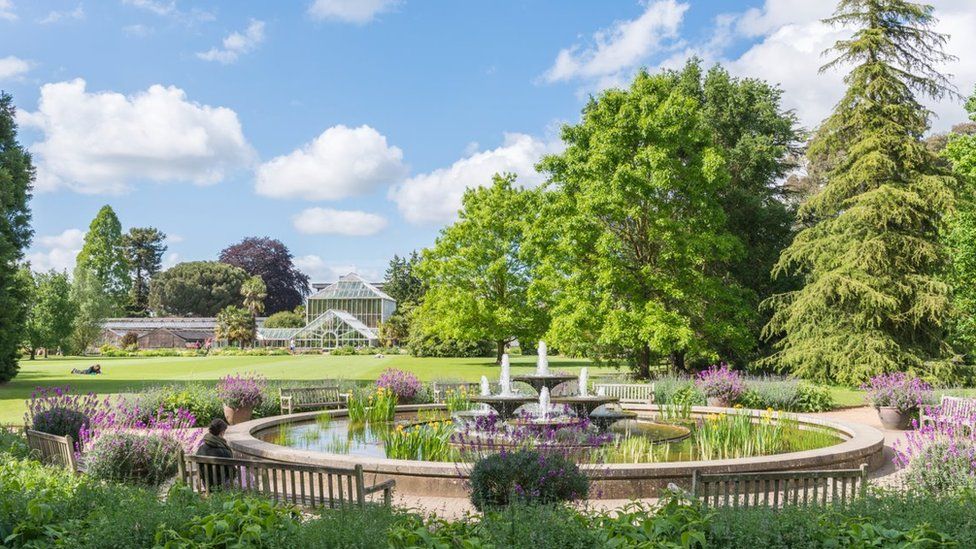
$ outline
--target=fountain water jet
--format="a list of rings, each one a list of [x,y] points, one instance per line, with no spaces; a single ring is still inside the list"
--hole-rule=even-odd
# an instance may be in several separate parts
[[[548,420],[551,406],[550,401],[550,394],[548,388],[543,387],[539,395],[539,409],[540,417],[544,420]]]
[[[480,382],[480,396],[490,396],[490,385],[487,376],[482,375]]]
[[[549,375],[547,350],[547,346],[544,341],[540,341],[538,345],[538,353],[536,375],[541,377]]]
[[[588,367],[582,367],[579,374],[578,385],[578,392],[579,396],[584,397],[588,396]]]
[[[507,397],[512,395],[511,387],[510,360],[507,353],[502,355],[501,369],[499,385],[500,385],[500,396]]]

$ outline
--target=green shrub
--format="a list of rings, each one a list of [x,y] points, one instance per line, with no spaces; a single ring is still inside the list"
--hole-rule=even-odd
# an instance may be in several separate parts
[[[470,478],[472,503],[479,510],[508,506],[511,502],[528,503],[549,503],[574,500],[587,497],[589,486],[588,478],[581,472],[576,464],[559,454],[542,454],[528,449],[489,455],[476,462],[471,471]]]
[[[127,433],[111,433],[99,437],[83,456],[87,473],[97,479],[157,486],[175,475],[177,471],[180,448],[179,442],[172,438],[164,435]]]
[[[496,350],[494,344],[488,341],[469,341],[443,340],[434,336],[426,335],[422,336],[412,336],[409,341],[408,348],[411,355],[419,357],[454,357],[463,358],[486,357],[494,356]]]
[[[930,443],[916,456],[912,458],[907,467],[905,475],[906,486],[923,494],[928,494],[937,496],[957,494],[963,492],[976,490],[976,479],[973,475],[972,454],[972,443],[965,440],[954,441],[938,440]]]
[[[64,407],[56,407],[41,411],[33,415],[31,427],[33,430],[58,436],[70,435],[75,441],[79,440],[79,434],[82,428],[89,424],[90,418],[84,413],[78,410]]]
[[[5,454],[15,459],[22,459],[31,456],[31,450],[27,445],[26,440],[22,434],[13,430],[9,430],[0,426],[0,454]]]
[[[158,531],[155,540],[157,546],[169,548],[188,547],[277,547],[283,537],[295,532],[298,528],[300,515],[296,509],[277,505],[266,499],[248,496],[243,496],[238,498],[227,500],[219,511],[202,516],[195,516],[185,523],[176,527],[162,528]]]
[[[331,350],[330,353],[333,356],[353,356],[358,354],[356,348],[352,346],[342,346]]]
[[[812,413],[828,411],[834,408],[835,403],[829,389],[830,388],[805,382],[801,382],[798,389],[797,402],[796,409],[792,411]]]

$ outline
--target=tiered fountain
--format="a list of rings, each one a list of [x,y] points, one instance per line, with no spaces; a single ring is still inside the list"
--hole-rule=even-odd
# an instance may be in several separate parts
[[[545,342],[540,342],[536,370],[533,374],[511,376],[509,356],[503,354],[498,395],[491,394],[487,378],[482,378],[480,395],[471,399],[474,402],[482,403],[491,407],[503,421],[511,420],[519,408],[526,404],[538,400],[538,410],[531,422],[537,424],[558,424],[566,422],[566,418],[551,417],[554,409],[553,405],[563,405],[572,410],[578,419],[591,419],[603,430],[607,430],[615,421],[637,417],[635,413],[617,409],[594,412],[601,406],[618,402],[619,398],[600,395],[588,394],[588,368],[582,368],[578,377],[574,375],[551,373],[548,367],[547,348]],[[575,395],[550,397],[554,388],[574,380],[578,380],[578,387]],[[537,390],[538,397],[523,395],[513,391],[511,380],[525,382]]]

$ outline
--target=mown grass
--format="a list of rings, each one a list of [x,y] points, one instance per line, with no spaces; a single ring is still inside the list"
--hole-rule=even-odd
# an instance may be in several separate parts
[[[101,395],[116,394],[165,383],[186,382],[211,383],[228,374],[254,371],[274,380],[304,380],[327,379],[374,380],[387,368],[394,367],[412,372],[423,381],[443,380],[478,381],[483,374],[494,380],[500,373],[492,358],[418,358],[407,355],[397,355],[378,358],[371,356],[315,356],[244,356],[129,358],[75,357],[23,360],[19,374],[10,382],[0,385],[0,424],[18,424],[22,422],[25,400],[36,387],[69,385],[81,392],[94,392]],[[591,375],[619,372],[616,368],[592,367],[586,359],[568,359],[553,357],[550,361],[551,368],[577,373],[582,366],[590,366]],[[513,373],[528,372],[534,368],[535,356],[513,357]],[[104,372],[100,375],[71,375],[72,368],[84,368],[99,362]]]

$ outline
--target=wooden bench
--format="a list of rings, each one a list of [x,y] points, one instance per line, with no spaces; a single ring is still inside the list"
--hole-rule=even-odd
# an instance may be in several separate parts
[[[947,396],[941,396],[940,406],[931,408],[922,407],[920,414],[919,424],[923,425],[927,423],[935,423],[939,421],[947,421],[967,426],[973,428],[976,421],[976,399]]]
[[[309,410],[338,408],[342,406],[344,402],[338,386],[329,386],[325,387],[305,387],[279,388],[281,414],[291,414],[299,410]]]
[[[39,460],[46,464],[60,466],[72,471],[78,470],[74,441],[70,435],[58,436],[29,429],[25,429],[28,447],[37,454]]]
[[[618,397],[621,404],[652,404],[654,401],[654,395],[655,387],[653,383],[647,384],[604,383],[603,383],[593,385],[597,395],[605,396]]]
[[[770,507],[775,509],[790,505],[808,505],[845,504],[864,494],[868,485],[867,464],[863,464],[857,469],[742,473],[734,474],[702,474],[697,471],[693,473],[692,494],[707,507]]]
[[[179,476],[194,492],[207,494],[216,489],[234,489],[263,495],[277,502],[288,503],[308,508],[353,506],[364,507],[372,494],[382,493],[382,505],[391,506],[395,480],[390,480],[370,486],[366,485],[362,464],[346,468],[281,463],[268,461],[239,458],[224,458],[189,455],[183,454],[179,461]]]

